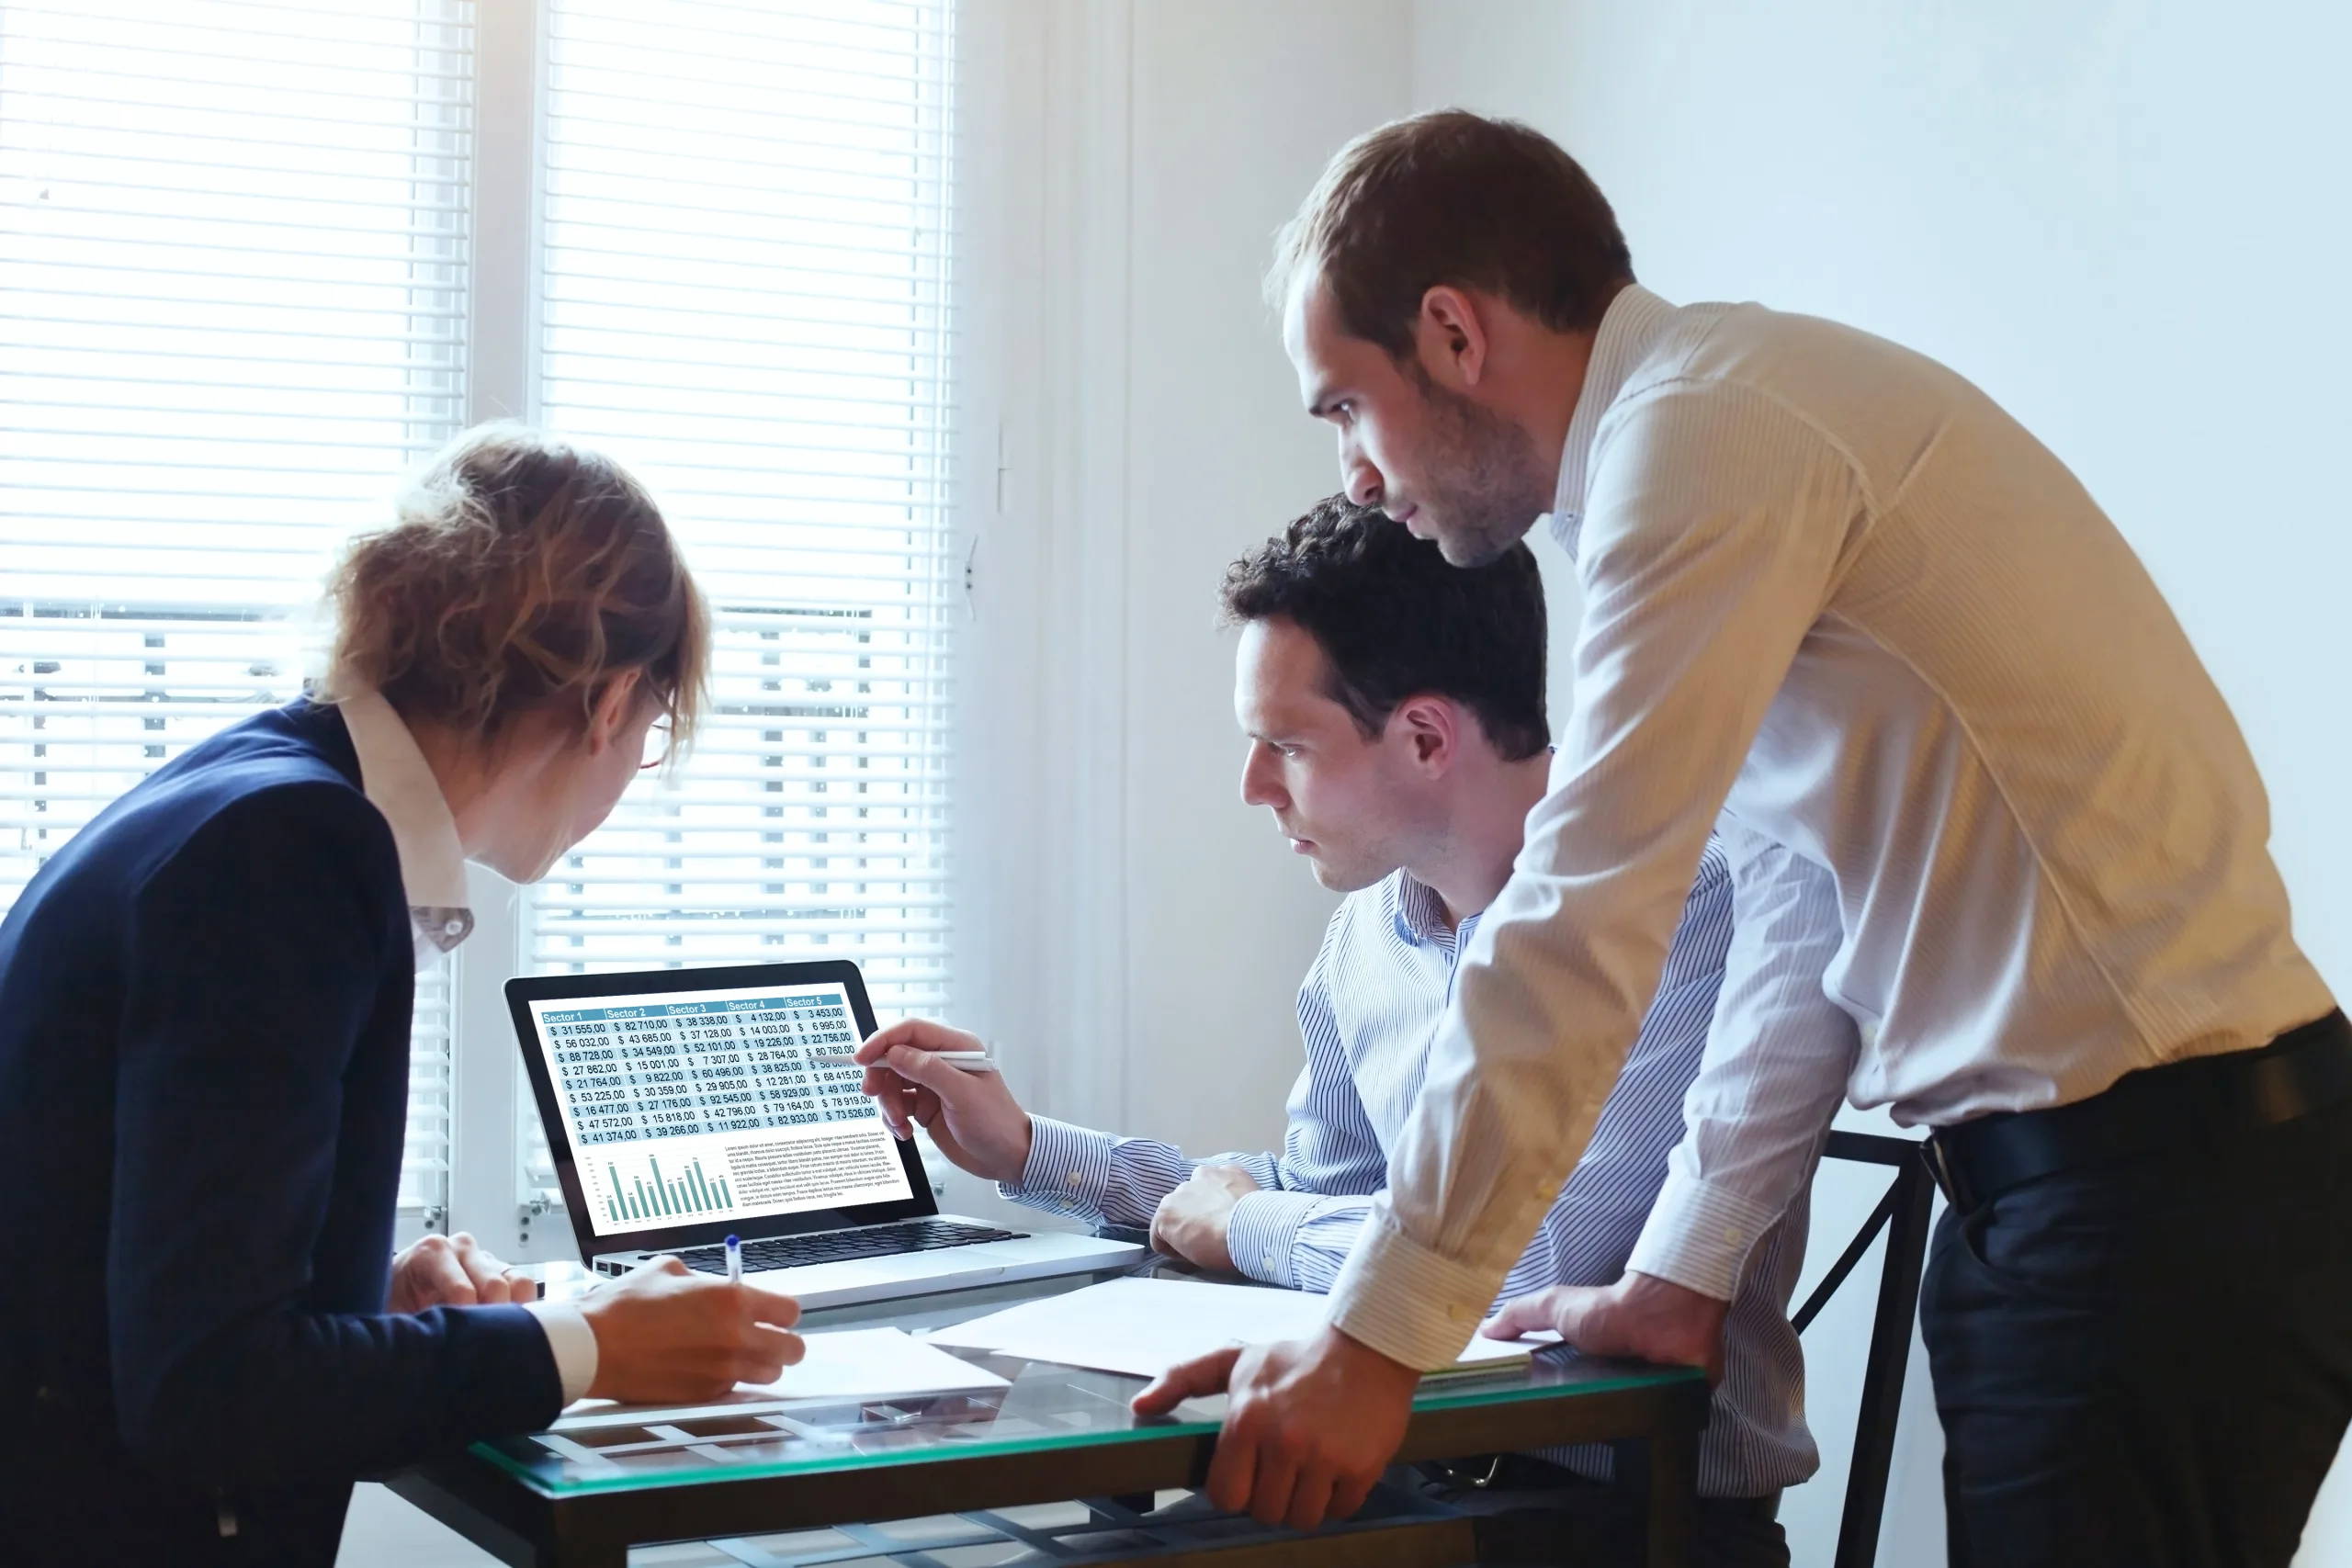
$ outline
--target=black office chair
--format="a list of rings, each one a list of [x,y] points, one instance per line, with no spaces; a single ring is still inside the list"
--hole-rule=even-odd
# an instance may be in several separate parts
[[[1895,1173],[1885,1193],[1845,1250],[1791,1320],[1802,1335],[1862,1258],[1883,1228],[1888,1235],[1835,1558],[1835,1568],[1871,1568],[1875,1562],[1912,1334],[1928,1245],[1933,1185],[1917,1140],[1866,1134],[1831,1132],[1825,1152],[1826,1157],[1889,1167]]]

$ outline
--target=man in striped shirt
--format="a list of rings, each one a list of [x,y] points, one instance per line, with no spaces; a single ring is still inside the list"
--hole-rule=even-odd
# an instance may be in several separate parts
[[[1325,885],[1346,892],[1297,998],[1307,1062],[1291,1095],[1283,1151],[1191,1160],[1171,1145],[1079,1128],[1023,1111],[996,1075],[967,1076],[924,1060],[928,1050],[974,1048],[972,1036],[917,1020],[882,1032],[860,1054],[897,1070],[872,1075],[894,1126],[922,1121],[949,1157],[1021,1201],[1073,1216],[1151,1228],[1159,1249],[1283,1287],[1328,1292],[1387,1179],[1388,1154],[1419,1099],[1430,1048],[1480,913],[1510,875],[1526,811],[1545,793],[1550,758],[1544,701],[1545,616],[1538,568],[1523,546],[1476,571],[1449,568],[1435,548],[1335,496],[1232,568],[1223,589],[1226,613],[1242,626],[1236,709],[1250,739],[1243,798],[1266,807]],[[1709,852],[1689,893],[1657,995],[1587,1151],[1502,1288],[1503,1298],[1616,1280],[1657,1195],[1713,1017],[1732,930],[1730,871],[1720,851]],[[1788,1551],[1773,1514],[1781,1488],[1808,1478],[1818,1461],[1803,1417],[1803,1355],[1785,1312],[1803,1258],[1806,1214],[1804,1195],[1757,1248],[1731,1308],[1722,1380],[1701,1450],[1699,1562],[1786,1564]],[[1496,1480],[1518,1507],[1490,1526],[1488,1550],[1532,1543],[1543,1561],[1613,1562],[1632,1548],[1642,1499],[1608,1489],[1605,1448],[1498,1458],[1477,1490],[1490,1506]]]

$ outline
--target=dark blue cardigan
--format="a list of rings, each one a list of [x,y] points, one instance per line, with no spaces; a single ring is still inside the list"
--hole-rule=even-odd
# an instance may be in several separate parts
[[[485,1436],[545,1427],[560,1406],[560,1382],[542,1330],[520,1307],[384,1312],[404,1128],[414,959],[390,829],[360,791],[358,764],[339,711],[303,703],[240,724],[175,760],[112,805],[43,867],[0,926],[0,1197],[15,1258],[0,1299],[0,1555],[46,1561],[332,1564],[353,1479]]]

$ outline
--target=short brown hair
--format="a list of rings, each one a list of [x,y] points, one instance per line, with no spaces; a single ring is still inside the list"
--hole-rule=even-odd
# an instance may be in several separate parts
[[[634,670],[669,718],[673,748],[688,740],[701,710],[709,641],[708,613],[655,502],[641,485],[610,458],[520,424],[501,422],[469,429],[429,460],[397,502],[397,522],[352,543],[330,583],[338,623],[325,694],[331,699],[364,688],[378,689],[405,719],[433,721],[489,739],[520,713],[560,705],[573,708],[583,724],[612,678]]]
[[[1289,619],[1315,639],[1329,670],[1329,696],[1346,708],[1365,739],[1376,739],[1399,704],[1419,694],[1442,694],[1470,709],[1490,745],[1508,761],[1541,755],[1550,741],[1545,703],[1547,619],[1539,564],[1524,543],[1515,543],[1492,562],[1469,569],[1448,565],[1433,542],[1418,539],[1382,513],[1334,494],[1227,569],[1220,599],[1229,622]]]
[[[1583,168],[1555,143],[1526,125],[1445,109],[1394,121],[1359,137],[1339,152],[1280,236],[1267,294],[1280,310],[1298,283],[1320,276],[1349,334],[1377,344],[1400,361],[1414,355],[1414,325],[1427,289],[1445,284],[1492,292],[1556,332],[1593,331],[1620,288],[1634,280],[1630,253],[1610,205]]]

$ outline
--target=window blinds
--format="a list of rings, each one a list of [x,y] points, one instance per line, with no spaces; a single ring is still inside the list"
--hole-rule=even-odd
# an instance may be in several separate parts
[[[955,571],[945,493],[952,429],[950,18],[946,6],[861,0],[752,5],[685,0],[653,12],[625,0],[552,0],[548,16],[539,402],[545,423],[618,455],[658,493],[717,612],[714,709],[690,760],[671,777],[641,780],[612,820],[534,893],[530,956],[544,970],[842,957],[858,960],[883,1011],[943,1006],[947,987],[947,643]]]
[[[84,0],[19,5],[0,6],[0,908],[96,810],[163,762],[220,728],[299,692],[305,653],[300,626],[335,546],[355,528],[379,523],[400,471],[452,434],[462,422],[470,166],[471,6],[461,0]],[[446,1204],[449,1021],[447,973],[420,975],[404,1205],[417,1218]]]

